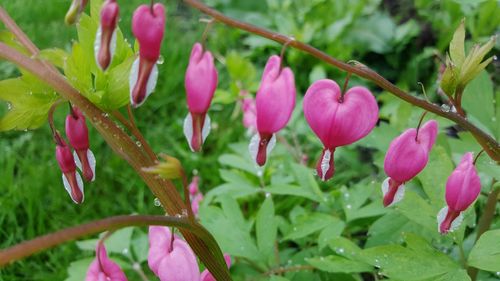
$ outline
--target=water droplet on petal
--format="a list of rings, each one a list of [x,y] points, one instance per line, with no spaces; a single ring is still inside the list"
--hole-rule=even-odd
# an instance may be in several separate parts
[[[159,207],[161,206],[161,203],[159,199],[157,198],[155,198],[154,201],[154,206]]]

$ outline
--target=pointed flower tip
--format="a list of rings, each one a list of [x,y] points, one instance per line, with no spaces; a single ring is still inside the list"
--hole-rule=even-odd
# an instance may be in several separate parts
[[[473,154],[469,152],[464,155],[460,163],[448,178],[446,185],[446,191],[445,196],[448,207],[454,211],[464,211],[476,200],[480,193],[481,189],[481,184],[479,176],[473,162]]]
[[[81,14],[84,10],[86,5],[87,5],[88,0],[73,0],[71,5],[66,14],[65,18],[65,22],[68,26],[69,25],[75,24],[78,20]]]

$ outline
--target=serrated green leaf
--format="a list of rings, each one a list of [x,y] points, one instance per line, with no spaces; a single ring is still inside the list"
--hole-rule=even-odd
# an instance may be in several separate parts
[[[29,82],[25,81],[25,77],[21,78],[17,78],[0,81],[0,100],[8,101],[8,112],[0,120],[0,131],[34,129],[40,127],[47,119],[48,112],[53,103],[57,100],[57,96],[54,92],[49,90],[46,86],[34,80]]]
[[[67,270],[68,274],[68,277],[64,280],[67,281],[80,281],[85,279],[86,273],[88,269],[88,268],[93,260],[93,258],[86,258],[79,260],[75,261],[70,264]]]
[[[331,256],[310,258],[306,259],[307,262],[314,267],[322,271],[336,273],[350,273],[369,272],[373,270],[373,267],[365,263],[357,261],[350,260],[343,257],[336,256],[330,255]]]
[[[321,213],[312,213],[312,214],[300,216],[298,219],[297,223],[294,224],[290,232],[282,240],[294,240],[302,238],[311,234],[319,231],[332,224],[340,223],[338,218],[325,214]]]
[[[460,270],[460,266],[452,260],[446,255],[435,249],[431,246],[421,237],[411,234],[407,234],[406,239],[407,247],[396,245],[390,245],[375,247],[363,250],[362,255],[364,261],[379,268],[384,275],[391,278],[409,281],[423,280],[428,279],[433,280],[452,271]]]
[[[274,247],[277,235],[277,226],[274,215],[274,204],[271,196],[267,196],[257,214],[256,221],[256,232],[257,244],[262,256],[266,258],[266,262],[272,265],[274,260],[273,255]]]
[[[463,19],[462,21],[456,30],[450,43],[449,49],[450,55],[451,58],[454,64],[458,66],[459,69],[463,63],[465,59],[465,23]]]
[[[472,249],[469,255],[468,262],[469,265],[483,270],[496,272],[500,271],[500,229],[495,230],[491,230],[486,232],[481,236]]]

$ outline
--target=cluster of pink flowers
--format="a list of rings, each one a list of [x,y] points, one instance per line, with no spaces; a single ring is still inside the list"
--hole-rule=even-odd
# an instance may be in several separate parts
[[[438,131],[438,126],[436,120],[430,120],[420,128],[407,130],[391,142],[390,146],[386,154],[384,164],[384,170],[389,177],[382,183],[383,201],[384,206],[391,206],[403,199],[405,188],[404,184],[419,174],[425,167],[428,161],[430,152],[435,142]],[[475,167],[472,153],[468,152],[462,158],[461,162],[449,177],[446,184],[446,188],[445,197],[447,205],[437,214],[438,227],[438,231],[443,234],[456,230],[461,224],[463,217],[462,212],[466,210],[477,198],[481,189],[480,179]]]
[[[88,182],[95,180],[95,156],[89,148],[89,137],[85,117],[78,108],[72,107],[66,119],[65,130],[71,147],[67,145],[63,138],[55,131],[56,149],[56,159],[63,174],[62,178],[65,189],[75,203],[80,204],[84,201],[84,190],[83,181],[80,175],[76,170],[77,166],[83,174],[83,179]],[[71,146],[74,150],[72,154]]]
[[[215,279],[207,269],[200,273],[198,262],[196,256],[187,242],[172,232],[169,228],[160,226],[151,226],[149,229],[149,241],[148,264],[153,273],[162,281],[215,281]],[[104,246],[101,241],[96,248],[96,257],[87,270],[86,281],[98,281],[102,280],[117,281],[126,281],[127,279],[121,268],[108,257]],[[231,265],[231,259],[229,255],[224,255],[228,269]]]

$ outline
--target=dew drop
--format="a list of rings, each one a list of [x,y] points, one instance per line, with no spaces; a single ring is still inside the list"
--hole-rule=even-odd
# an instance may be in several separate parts
[[[136,141],[136,145],[139,147],[143,146],[141,145],[143,144],[139,141]]]
[[[164,57],[161,55],[160,55],[157,61],[158,66],[159,65],[162,65],[164,62]]]
[[[352,205],[351,204],[347,204],[349,205],[346,205],[347,210],[348,209],[352,209]]]
[[[124,255],[128,255],[129,251],[128,248],[124,248],[122,251],[123,256]]]
[[[154,206],[159,207],[161,206],[161,203],[159,199],[157,198],[155,198],[154,201]]]

